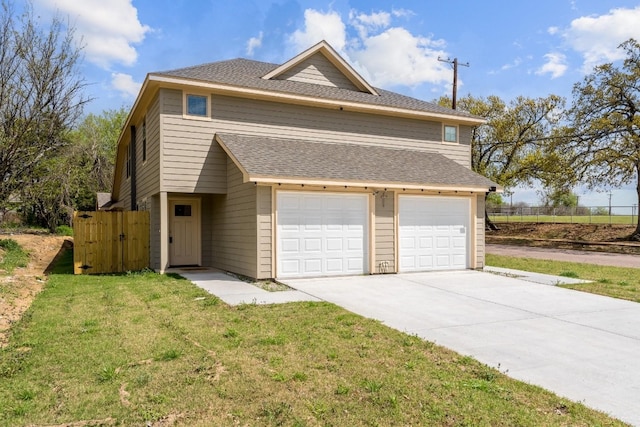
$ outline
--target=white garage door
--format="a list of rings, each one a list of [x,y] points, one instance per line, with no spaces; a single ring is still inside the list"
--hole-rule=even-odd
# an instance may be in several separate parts
[[[469,264],[469,245],[470,203],[469,199],[458,198],[416,196],[401,196],[399,198],[399,268],[401,272],[417,271],[463,269],[467,268]]]
[[[368,201],[367,195],[357,194],[298,192],[285,192],[279,191],[277,195],[277,277],[293,277],[359,274],[368,272],[367,264],[368,254],[368,227],[367,223]]]

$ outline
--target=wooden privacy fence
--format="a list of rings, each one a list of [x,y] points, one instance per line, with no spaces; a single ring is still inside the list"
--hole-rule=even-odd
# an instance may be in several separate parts
[[[74,274],[87,274],[110,273],[141,270],[149,266],[149,213],[142,211],[99,211],[97,212],[75,212],[73,220],[74,238]]]

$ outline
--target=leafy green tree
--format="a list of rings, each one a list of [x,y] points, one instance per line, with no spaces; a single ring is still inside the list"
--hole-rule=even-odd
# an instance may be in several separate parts
[[[39,25],[29,2],[22,14],[16,15],[12,1],[2,0],[0,19],[0,209],[32,180],[35,171],[42,171],[42,165],[57,155],[67,142],[67,132],[81,114],[83,106],[88,100],[82,94],[85,84],[78,72],[81,51],[73,42],[73,30],[65,28],[60,18],[54,18],[48,26]]]
[[[497,96],[475,97],[468,95],[458,100],[458,109],[463,110],[486,119],[486,123],[473,129],[471,145],[471,163],[472,169],[506,188],[513,188],[518,185],[531,184],[537,180],[549,185],[561,182],[572,182],[574,178],[563,166],[567,163],[562,153],[551,149],[551,141],[555,139],[554,129],[561,122],[565,100],[553,94],[543,98],[519,97],[507,104]],[[450,105],[450,101],[445,97],[437,101],[444,106]],[[486,222],[490,228],[495,228],[487,216]]]
[[[109,192],[112,185],[116,146],[119,134],[127,118],[127,109],[105,111],[99,115],[90,114],[84,118],[77,128],[68,133],[68,144],[60,150],[58,155],[40,164],[22,190],[23,211],[29,222],[45,226],[52,230],[60,224],[68,224],[74,210],[94,210],[96,205],[96,192]]]
[[[552,188],[542,193],[542,201],[544,206],[558,208],[556,207],[574,208],[578,206],[578,196],[570,190],[565,188]]]
[[[592,73],[586,76],[583,81],[575,85],[573,91],[574,98],[571,113],[571,127],[565,131],[570,136],[558,141],[557,150],[573,154],[573,170],[591,188],[615,187],[635,181],[638,199],[640,199],[640,44],[635,40],[631,39],[618,46],[626,52],[626,57],[620,69],[609,63],[595,67]],[[640,241],[640,217],[631,238]]]
[[[71,135],[72,144],[69,156],[74,159],[74,164],[76,180],[76,190],[73,197],[75,210],[93,210],[96,202],[95,198],[97,192],[110,192],[113,181],[114,163],[116,156],[117,141],[127,118],[128,110],[123,107],[117,110],[111,110],[103,111],[100,115],[88,114]]]

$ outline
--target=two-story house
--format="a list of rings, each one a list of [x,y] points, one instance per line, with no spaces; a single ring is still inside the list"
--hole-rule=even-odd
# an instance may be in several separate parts
[[[266,278],[385,273],[450,269],[476,269],[484,267],[484,197],[497,185],[470,170],[472,128],[484,122],[481,118],[371,86],[325,42],[321,42],[281,65],[238,59],[148,74],[119,139],[112,197],[113,206],[127,210],[149,210],[151,219],[151,267],[161,272],[173,266],[209,266],[255,278]]]

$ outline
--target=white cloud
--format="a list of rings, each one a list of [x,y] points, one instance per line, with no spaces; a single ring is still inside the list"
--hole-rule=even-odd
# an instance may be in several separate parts
[[[349,15],[349,23],[358,31],[359,37],[363,39],[368,37],[369,33],[381,30],[389,27],[391,20],[391,15],[386,12],[373,13],[369,15],[352,10]]]
[[[442,41],[434,41],[425,37],[415,36],[403,28],[395,27],[387,30],[380,34],[368,37],[363,43],[363,48],[349,52],[352,59],[367,71],[373,84],[383,86],[395,85],[400,84],[410,86],[415,86],[426,82],[440,84],[449,82],[453,76],[449,67],[442,62],[437,61],[439,56],[447,57],[447,53],[440,49]]]
[[[246,51],[247,55],[252,56],[253,56],[255,49],[261,47],[263,38],[264,35],[262,31],[260,31],[258,37],[253,37],[248,40],[247,45]]]
[[[411,12],[407,11],[378,12],[370,14],[366,14],[351,10],[346,24],[338,13],[332,11],[325,13],[308,8],[304,13],[305,19],[304,28],[293,33],[289,40],[297,52],[306,49],[324,39],[330,44],[362,74],[371,83],[377,86],[386,86],[399,85],[416,86],[423,83],[450,84],[452,73],[447,65],[437,60],[439,56],[444,57],[448,56],[444,49],[446,43],[442,40],[413,34],[403,27],[392,26],[393,17],[409,16]],[[355,34],[350,39],[348,30]]]
[[[522,64],[523,60],[519,57],[515,59],[510,63],[506,64],[501,67],[501,70],[509,70],[509,69],[517,67]]]
[[[394,17],[406,17],[406,18],[414,16],[416,14],[412,11],[407,9],[393,9],[391,13],[392,13]]]
[[[34,0],[40,5],[50,10],[59,11],[62,16],[69,16],[71,24],[75,27],[77,35],[81,36],[85,54],[89,61],[107,69],[113,62],[125,65],[133,65],[137,59],[137,51],[134,45],[143,41],[145,36],[151,29],[138,20],[137,10],[132,4],[132,0],[112,0],[108,1],[100,0]]]
[[[640,39],[640,6],[633,9],[618,8],[610,10],[608,14],[597,16],[589,16],[578,18],[572,21],[569,27],[562,32],[562,36],[570,47],[583,55],[584,62],[583,70],[589,73],[594,66],[607,62],[612,62],[624,58],[624,52],[617,48],[621,43],[630,38]]]
[[[343,54],[347,42],[346,37],[346,27],[338,13],[334,12],[323,13],[312,9],[307,9],[304,14],[305,20],[305,28],[302,30],[296,30],[290,37],[289,42],[292,43],[297,52],[305,50],[325,39],[334,49]]]
[[[551,78],[554,79],[560,77],[565,73],[568,68],[566,61],[566,56],[563,54],[555,52],[557,53],[549,53],[544,55],[547,62],[534,73],[538,75],[551,74]]]
[[[369,15],[361,13],[358,14],[354,12],[352,15],[354,20],[374,30],[380,28],[385,28],[389,26],[391,21],[391,15],[386,12],[380,12],[369,14]]]
[[[549,27],[547,30],[548,34],[553,35],[557,34],[560,30],[558,27],[552,26],[554,27]]]
[[[135,98],[138,94],[141,87],[141,83],[135,82],[131,75],[126,74],[122,73],[111,73],[111,86],[125,97],[130,98]]]

